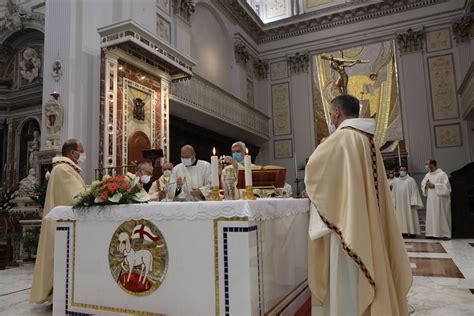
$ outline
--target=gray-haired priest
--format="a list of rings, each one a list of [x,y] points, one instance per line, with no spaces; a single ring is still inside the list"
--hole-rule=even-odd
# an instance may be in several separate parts
[[[228,165],[224,168],[222,172],[221,179],[222,185],[225,193],[226,199],[240,199],[240,192],[237,187],[238,177],[239,170],[244,170],[244,158],[246,151],[246,146],[244,142],[238,141],[232,145],[231,149],[232,153],[232,157],[228,156],[225,157],[225,161]]]
[[[190,145],[186,145],[181,148],[181,163],[174,168],[171,176],[169,188],[169,197],[174,200],[181,201],[201,201],[207,199],[210,191],[210,175],[211,171],[210,164],[205,161],[197,159],[194,148]]]

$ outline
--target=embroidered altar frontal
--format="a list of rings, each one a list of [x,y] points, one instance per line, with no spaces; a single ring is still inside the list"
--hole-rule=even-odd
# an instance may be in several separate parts
[[[309,201],[305,199],[262,199],[255,201],[156,203],[73,210],[69,207],[58,207],[49,213],[47,220],[57,220],[55,252],[54,291],[54,315],[78,313],[99,315],[112,313],[158,315],[261,315],[292,314],[310,297],[307,285],[307,237]]]

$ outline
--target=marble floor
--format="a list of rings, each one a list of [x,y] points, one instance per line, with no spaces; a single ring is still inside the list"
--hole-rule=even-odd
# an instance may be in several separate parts
[[[461,316],[474,315],[474,246],[474,240],[455,240],[443,241],[424,239],[406,239],[406,245],[414,275],[414,281],[408,296],[408,300],[412,311],[412,315],[418,316],[431,315],[438,315]],[[0,271],[0,315],[51,315],[51,308],[47,305],[33,305],[28,303],[33,269],[33,265],[29,264],[22,267]],[[307,302],[296,315],[310,315],[310,307]]]

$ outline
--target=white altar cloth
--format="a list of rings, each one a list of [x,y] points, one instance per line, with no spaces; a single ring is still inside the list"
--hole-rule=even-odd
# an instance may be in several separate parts
[[[307,283],[307,250],[309,201],[305,199],[261,199],[254,201],[191,202],[178,202],[139,204],[74,210],[70,207],[57,207],[48,214],[47,219],[57,221],[55,252],[53,315],[62,315],[73,312],[91,314],[204,315],[290,315],[309,298]],[[152,237],[160,236],[163,240],[162,248],[144,247],[136,252],[151,250],[161,254],[161,266],[155,264],[149,269],[159,276],[161,282],[146,282],[147,286],[155,283],[160,285],[150,293],[131,293],[125,286],[134,282],[126,279],[127,265],[121,266],[111,257],[119,247],[118,232],[136,225],[140,227],[149,226],[154,229],[148,231]],[[141,275],[138,265],[132,273]],[[150,280],[155,280],[150,272]]]

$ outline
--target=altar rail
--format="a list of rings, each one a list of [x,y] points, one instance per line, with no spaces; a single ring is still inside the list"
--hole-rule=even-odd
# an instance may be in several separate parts
[[[237,98],[203,78],[193,74],[192,79],[171,84],[170,94],[170,98],[178,102],[186,104],[196,108],[212,116],[240,127],[267,139],[269,138],[269,117]]]

